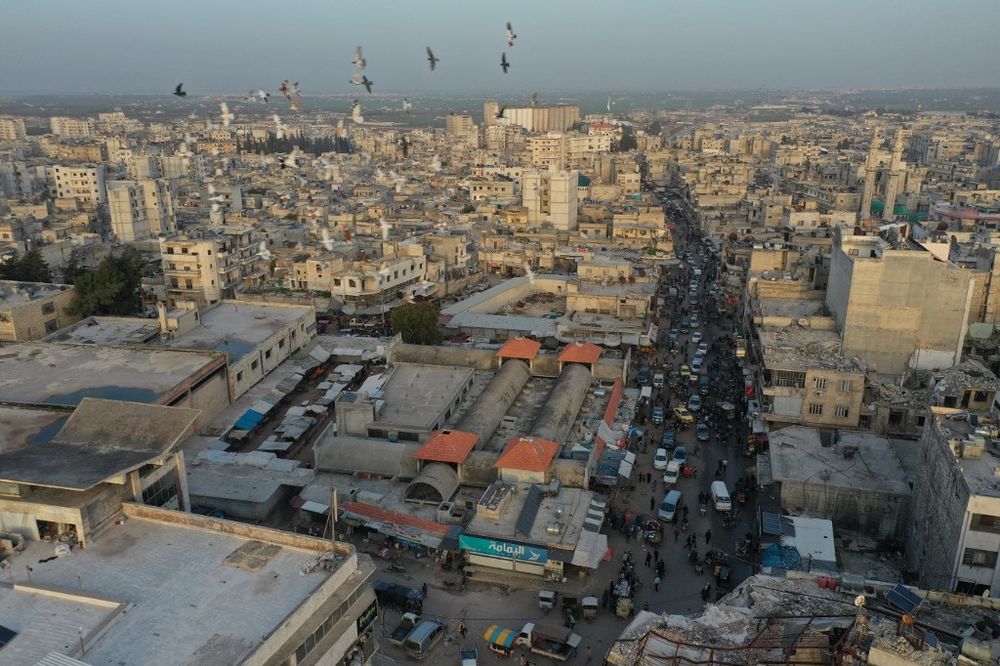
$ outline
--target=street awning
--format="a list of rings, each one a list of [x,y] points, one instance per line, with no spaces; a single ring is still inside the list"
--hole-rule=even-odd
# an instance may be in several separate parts
[[[251,431],[264,420],[265,416],[262,414],[252,409],[248,409],[236,422],[234,425],[235,429]]]
[[[581,533],[571,564],[591,569],[597,569],[608,549],[608,540],[606,534],[588,531],[585,530]]]
[[[488,642],[506,648],[511,648],[517,635],[516,631],[504,628],[497,625],[491,625],[482,636]]]

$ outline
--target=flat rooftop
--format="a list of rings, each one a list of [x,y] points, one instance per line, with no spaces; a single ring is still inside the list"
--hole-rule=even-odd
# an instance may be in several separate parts
[[[760,299],[759,308],[760,314],[765,317],[788,317],[793,319],[821,315],[825,310],[825,302],[819,299],[769,298]]]
[[[145,318],[92,316],[44,338],[48,342],[61,342],[79,344],[119,345],[128,344],[143,344],[153,339],[159,339],[160,328],[157,320]]]
[[[417,364],[400,364],[393,367],[387,380],[382,387],[384,405],[376,417],[376,424],[380,427],[400,427],[410,429],[432,430],[434,425],[452,402],[464,389],[476,373],[472,368]]]
[[[0,454],[26,446],[42,444],[50,440],[55,435],[70,416],[70,411],[36,408],[29,408],[0,405]]]
[[[771,467],[774,480],[780,482],[825,484],[831,486],[907,496],[911,494],[906,473],[889,440],[871,434],[840,431],[837,445],[823,447],[817,429],[801,426],[792,426],[773,431],[769,434]]]
[[[310,311],[309,307],[267,306],[236,302],[223,302],[200,313],[201,325],[160,344],[166,347],[177,349],[207,350],[227,353],[231,362],[239,360],[281,329],[295,322]]]
[[[48,283],[25,282],[0,280],[0,310],[12,310],[31,302],[45,300],[71,288],[73,286]]]
[[[590,491],[579,488],[560,487],[557,497],[543,497],[535,515],[529,535],[525,535],[517,529],[517,522],[529,494],[528,490],[524,488],[513,494],[510,503],[497,519],[486,516],[484,512],[478,510],[466,529],[467,534],[526,542],[564,550],[576,550],[594,494]],[[562,528],[559,534],[550,534],[547,528],[558,522]]]
[[[1000,477],[997,472],[1000,468],[1000,446],[994,441],[987,441],[986,447],[979,458],[956,458],[955,462],[961,470],[964,478],[972,494],[1000,498]],[[965,418],[950,419],[941,414],[933,413],[935,425],[944,438],[955,438],[962,439],[974,433],[975,429]]]
[[[11,559],[14,582],[27,584],[25,565],[32,566],[31,585],[64,588],[65,595],[61,601],[0,585],[0,623],[20,634],[3,649],[4,664],[32,664],[53,650],[74,656],[80,642],[78,627],[86,636],[102,622],[116,618],[80,658],[91,664],[189,664],[212,665],[240,663],[264,637],[278,627],[291,612],[311,596],[331,574],[321,568],[304,576],[301,572],[316,561],[321,551],[318,539],[315,551],[285,546],[302,537],[256,528],[263,537],[259,541],[204,527],[209,521],[189,515],[190,526],[130,515],[122,526],[113,526],[87,548],[53,559],[53,544],[29,540],[24,551]],[[104,608],[96,608],[89,596],[105,600]],[[118,612],[114,602],[129,604],[126,612]],[[260,555],[253,566],[244,554]]]
[[[145,348],[58,344],[36,342],[0,345],[0,402],[77,406],[85,396],[146,403],[158,402],[195,373],[220,359],[214,354]]]
[[[794,324],[787,327],[759,327],[758,334],[764,357],[764,365],[770,369],[795,369],[822,368],[861,372],[851,359],[841,356],[841,339],[836,331],[800,327]]]

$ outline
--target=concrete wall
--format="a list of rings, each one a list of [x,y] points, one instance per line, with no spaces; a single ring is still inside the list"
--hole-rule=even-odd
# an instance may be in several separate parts
[[[817,477],[815,481],[803,483],[795,482],[782,482],[780,493],[782,510],[791,513],[803,513],[832,520],[836,528],[854,530],[875,538],[904,539],[910,502],[910,497],[853,488],[831,486]]]
[[[570,431],[584,401],[592,381],[592,376],[588,367],[573,362],[565,366],[556,384],[548,398],[537,414],[530,431],[533,436],[554,441],[563,444]]]
[[[409,363],[469,367],[484,371],[496,369],[496,352],[492,350],[480,350],[457,347],[425,346],[400,343],[389,347],[388,360],[390,364]]]
[[[499,425],[501,421],[524,387],[531,375],[528,365],[518,359],[511,359],[506,361],[484,390],[466,412],[454,429],[475,433],[480,436],[479,448],[484,447]]]
[[[826,304],[837,323],[838,329],[842,330],[847,314],[847,307],[850,294],[853,272],[853,263],[842,249],[839,240],[839,231],[832,249],[829,275],[827,281]]]

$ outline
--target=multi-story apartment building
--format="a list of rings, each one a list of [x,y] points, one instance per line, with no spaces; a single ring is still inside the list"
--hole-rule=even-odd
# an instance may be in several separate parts
[[[388,254],[378,261],[357,261],[346,263],[339,272],[334,273],[331,291],[334,297],[358,310],[367,309],[386,311],[401,298],[406,287],[419,283],[426,279],[427,262],[423,247],[417,244],[402,244],[396,254]]]
[[[543,136],[528,138],[527,145],[533,166],[542,169],[587,169],[599,154],[610,152],[612,139],[609,135],[593,135],[574,133],[551,132]]]
[[[24,121],[20,118],[8,117],[0,118],[0,141],[20,141],[25,139],[27,135]]]
[[[0,281],[0,342],[21,342],[39,339],[68,325],[79,321],[81,317],[68,313],[74,296],[74,288],[69,285],[43,283],[8,281]]]
[[[117,238],[124,242],[129,242],[146,239],[156,235],[172,233],[175,229],[172,197],[168,183],[162,180],[141,179],[129,181],[111,181],[107,182],[108,203],[112,229]]]
[[[515,107],[509,106],[502,109],[499,103],[491,100],[484,103],[484,125],[516,125],[530,131],[540,132],[568,130],[580,120],[580,111],[578,106],[564,105]]]
[[[52,134],[66,138],[86,138],[92,136],[95,132],[95,124],[93,120],[88,118],[78,118],[54,116],[50,118],[50,126]]]
[[[263,276],[263,261],[258,244],[250,228],[238,227],[224,227],[218,232],[194,238],[182,237],[159,240],[160,244],[168,307],[174,308],[179,302],[194,301],[201,307],[233,296],[240,286],[254,284]]]
[[[522,177],[522,189],[523,205],[527,210],[529,223],[550,224],[557,230],[564,231],[575,230],[577,226],[577,195],[579,176],[577,171],[562,171],[545,173],[533,172],[525,173]]]
[[[66,165],[54,165],[51,169],[51,183],[54,196],[61,198],[74,198],[80,201],[93,204],[107,204],[107,197],[105,183],[105,170],[103,165],[70,166]]]

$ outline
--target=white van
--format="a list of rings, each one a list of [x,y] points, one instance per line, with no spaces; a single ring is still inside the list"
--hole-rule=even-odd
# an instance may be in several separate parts
[[[716,510],[720,512],[729,512],[732,508],[731,498],[726,484],[722,481],[714,481],[711,485],[711,493],[713,504]]]

